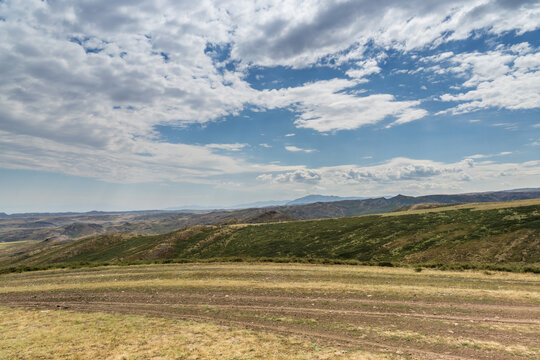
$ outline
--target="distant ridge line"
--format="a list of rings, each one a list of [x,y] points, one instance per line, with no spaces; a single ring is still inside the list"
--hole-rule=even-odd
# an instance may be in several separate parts
[[[53,216],[102,215],[142,214],[177,213],[179,212],[190,213],[220,211],[232,211],[244,209],[257,208],[263,209],[268,208],[272,208],[277,210],[292,207],[298,207],[307,206],[315,204],[328,204],[328,205],[347,202],[354,202],[360,204],[369,204],[375,201],[391,207],[396,203],[406,202],[400,206],[420,204],[425,202],[447,204],[470,202],[492,202],[518,200],[540,198],[540,188],[523,188],[510,190],[466,193],[456,194],[439,194],[416,196],[410,196],[399,194],[393,197],[361,198],[363,197],[343,197],[328,195],[309,195],[290,201],[283,201],[283,205],[257,206],[248,206],[251,204],[245,204],[246,207],[205,208],[203,207],[191,209],[189,207],[183,208],[172,208],[161,210],[106,211],[99,211],[95,210],[87,212],[46,212],[42,213],[38,212],[6,214],[5,212],[0,212],[0,219],[13,218]],[[397,209],[395,208],[388,210],[381,209],[371,213],[390,211]],[[362,212],[354,215],[360,215],[366,212]],[[258,203],[272,203],[270,201]]]

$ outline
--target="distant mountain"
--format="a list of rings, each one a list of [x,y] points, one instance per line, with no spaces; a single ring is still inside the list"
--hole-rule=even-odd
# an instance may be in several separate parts
[[[508,191],[444,195],[429,195],[416,197],[401,195],[389,198],[384,197],[358,200],[345,200],[329,202],[320,202],[301,205],[291,205],[276,207],[275,210],[280,212],[285,215],[298,219],[334,218],[348,216],[366,215],[394,211],[403,207],[426,203],[449,204],[484,202],[498,202],[540,198],[540,189],[536,189],[531,191]]]
[[[291,206],[296,205],[302,205],[315,203],[320,202],[331,202],[347,200],[362,200],[368,198],[362,197],[344,197],[328,195],[309,195],[287,202],[285,205]]]
[[[437,204],[452,204],[478,202],[498,202],[540,198],[540,189],[460,194],[447,195],[443,194],[414,197],[402,195],[387,198],[383,197],[358,200],[322,201],[338,198],[334,196],[313,195],[301,201],[320,201],[299,205],[290,205],[259,207],[251,207],[240,209],[165,211],[102,212],[76,213],[70,216],[66,213],[52,214],[14,214],[0,220],[0,242],[53,239],[66,241],[83,236],[119,232],[143,234],[162,234],[179,229],[199,225],[251,223],[256,222],[280,222],[278,221],[333,218],[384,213],[399,210],[403,211],[415,208],[426,208],[433,207]]]
[[[519,189],[505,190],[507,192],[524,192],[533,191],[540,191],[540,188],[517,188]]]
[[[243,204],[240,204],[229,207],[231,209],[240,209],[255,208],[259,208],[270,207],[286,205],[289,201],[290,200],[283,200],[281,201],[262,201]]]
[[[303,205],[320,202],[331,202],[347,200],[358,200],[367,199],[364,197],[346,197],[323,195],[309,195],[293,200],[284,200],[278,201],[274,200],[253,202],[234,205],[232,206],[203,206],[191,205],[167,208],[164,210],[227,210],[245,209],[256,208],[263,208],[285,206]]]

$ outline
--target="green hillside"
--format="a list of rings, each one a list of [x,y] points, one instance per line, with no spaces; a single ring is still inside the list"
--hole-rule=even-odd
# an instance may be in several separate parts
[[[120,234],[93,236],[70,243],[49,248],[41,248],[10,259],[4,266],[24,264],[38,265],[75,262],[113,262],[186,258],[191,259],[204,259],[220,257],[318,258],[346,260],[356,260],[364,262],[426,263],[515,264],[540,264],[540,202],[536,200],[518,204],[511,203],[510,208],[491,204],[474,208],[461,206],[397,213],[390,216],[375,215],[318,220],[257,224],[242,224],[203,226],[196,226],[163,235],[147,236]]]

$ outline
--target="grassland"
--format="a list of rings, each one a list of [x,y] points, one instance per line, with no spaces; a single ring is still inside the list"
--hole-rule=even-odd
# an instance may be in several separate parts
[[[395,211],[381,214],[383,216],[397,216],[405,214],[421,214],[429,212],[436,212],[467,209],[475,211],[502,209],[529,206],[534,206],[540,204],[540,199],[525,199],[521,200],[517,200],[500,202],[484,202],[472,203],[450,204],[440,204],[436,203],[424,204],[420,204],[409,206],[402,210],[399,209]]]
[[[330,359],[398,358],[431,359],[537,359],[540,355],[540,276],[532,274],[468,271],[453,272],[424,269],[420,272],[405,268],[293,264],[209,263],[124,266],[53,270],[0,275],[0,332],[8,335],[0,337],[0,358],[124,358],[237,359],[269,358]]]
[[[505,203],[469,204],[411,210],[387,214],[318,220],[295,221],[263,224],[242,224],[188,227],[168,234],[148,236],[119,233],[85,238],[65,245],[34,248],[29,247],[23,256],[12,256],[0,266],[96,263],[127,263],[141,261],[179,260],[196,261],[203,259],[226,258],[284,260],[289,259],[315,262],[319,258],[333,261],[384,264],[421,264],[425,266],[469,267],[536,271],[540,271],[540,199]]]
[[[192,226],[162,235],[138,235],[122,233],[93,236],[65,244],[52,241],[0,243],[0,334],[0,359],[95,358],[124,359],[153,358],[212,359],[540,359],[540,261],[540,199],[501,203],[410,206],[388,214],[290,222],[278,213],[266,214],[253,218],[276,219],[277,223]],[[356,264],[355,266],[301,264],[296,262]],[[15,273],[19,270],[35,270],[51,266],[52,270]],[[239,262],[219,263],[220,258]],[[516,272],[499,272],[492,269],[512,270]],[[367,267],[364,263],[384,265]]]
[[[388,357],[375,355],[359,351],[343,351],[333,347],[321,345],[299,338],[235,328],[208,323],[185,320],[175,320],[137,315],[129,315],[100,313],[88,313],[60,310],[17,309],[0,307],[0,326],[3,336],[0,342],[0,358],[5,359],[189,359],[345,359],[353,358],[383,359]]]

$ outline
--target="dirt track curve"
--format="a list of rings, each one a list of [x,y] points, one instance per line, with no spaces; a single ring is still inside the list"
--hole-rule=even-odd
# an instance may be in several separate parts
[[[459,277],[441,272],[415,274],[409,269],[376,270],[348,267],[322,267],[302,265],[219,265],[181,265],[161,266],[163,274],[149,266],[146,274],[143,268],[108,268],[89,270],[55,271],[56,276],[48,272],[17,274],[2,277],[5,289],[0,288],[0,303],[7,306],[73,310],[87,312],[108,312],[192,320],[298,336],[317,342],[331,344],[348,349],[360,349],[418,359],[532,359],[540,357],[540,307],[537,299],[539,284],[537,277],[468,275]],[[326,286],[304,286],[308,276]],[[346,284],[356,280],[356,286],[332,288],[331,284]],[[139,285],[148,278],[156,279],[155,286]],[[470,289],[470,296],[462,296],[458,289]],[[87,283],[102,283],[102,287],[86,288]],[[402,284],[403,292],[397,291],[391,285]],[[436,284],[444,285],[440,293],[433,290]],[[516,295],[531,294],[522,300],[516,300]],[[170,279],[168,283],[160,284],[157,279]],[[375,285],[388,284],[390,290]],[[366,291],[362,290],[362,283],[366,283]],[[483,290],[491,296],[481,296]],[[501,295],[493,289],[501,289]]]

